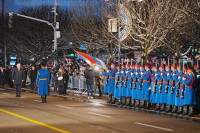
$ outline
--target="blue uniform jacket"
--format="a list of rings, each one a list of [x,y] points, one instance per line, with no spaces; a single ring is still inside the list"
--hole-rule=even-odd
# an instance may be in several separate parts
[[[38,91],[38,95],[41,95],[39,96],[44,95],[49,95],[49,90],[50,76],[50,72],[46,69],[42,68],[44,69],[39,70],[38,74],[37,75],[36,84],[39,85]]]

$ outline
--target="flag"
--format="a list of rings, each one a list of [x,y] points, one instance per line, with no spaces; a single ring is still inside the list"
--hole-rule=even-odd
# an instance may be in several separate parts
[[[75,51],[79,57],[80,58],[81,58],[85,61],[91,66],[92,66],[96,65],[101,67],[105,69],[107,69],[107,68],[104,62],[101,60],[97,58],[82,52],[76,51]]]
[[[68,60],[67,60],[65,51],[63,51],[63,56],[65,62],[66,60],[68,64]]]

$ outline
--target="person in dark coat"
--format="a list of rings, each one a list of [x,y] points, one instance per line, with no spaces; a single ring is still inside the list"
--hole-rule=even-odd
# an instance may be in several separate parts
[[[17,67],[14,68],[12,75],[12,79],[15,86],[16,92],[16,97],[21,97],[21,87],[22,83],[24,80],[24,71],[22,67],[21,69],[21,64],[19,63],[17,63]]]
[[[45,66],[46,68],[46,63],[44,62],[42,62],[41,65],[42,68],[38,71],[36,82],[37,85],[39,85],[38,91],[38,95],[41,96],[41,103],[46,103],[47,95],[49,95],[49,88],[50,78],[50,74],[49,70],[46,69]]]
[[[64,76],[64,71],[61,67],[58,72],[58,84],[59,94],[62,95],[67,92],[63,92],[65,91],[64,86],[64,78],[65,74]]]
[[[37,71],[35,68],[35,66],[32,66],[32,68],[30,72],[31,86],[31,88],[33,91],[36,85]]]
[[[94,79],[94,75],[93,68],[90,66],[88,70],[85,71],[86,84],[87,86],[88,100],[89,98],[93,99],[93,89]],[[89,93],[91,92],[91,98],[89,94]]]
[[[8,71],[9,75],[8,82],[9,87],[13,88],[11,87],[13,87],[12,76],[13,68],[12,67],[8,67]]]
[[[64,78],[64,94],[67,94],[68,83],[69,79],[69,74],[67,66],[65,69]]]
[[[28,69],[26,65],[24,68],[24,81],[22,85],[25,89],[27,87],[26,84],[27,77],[28,73]]]

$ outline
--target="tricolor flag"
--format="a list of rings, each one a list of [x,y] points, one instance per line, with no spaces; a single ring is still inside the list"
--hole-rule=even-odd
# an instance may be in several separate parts
[[[65,51],[63,51],[63,56],[65,62],[66,60],[68,64],[68,60],[67,60]]]
[[[97,58],[82,52],[76,51],[75,51],[79,57],[83,59],[85,61],[91,66],[92,66],[96,65],[101,67],[105,69],[107,69],[107,68],[104,62],[101,60]]]

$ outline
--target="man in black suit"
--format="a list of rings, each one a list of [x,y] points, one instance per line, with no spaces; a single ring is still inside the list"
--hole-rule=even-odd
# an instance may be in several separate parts
[[[19,63],[17,63],[17,67],[14,68],[12,75],[12,79],[15,86],[16,92],[16,97],[21,97],[21,87],[22,83],[24,80],[24,72],[22,67],[21,69],[21,64]]]
[[[31,89],[34,90],[36,86],[37,70],[35,69],[35,65],[34,67],[33,65],[30,73],[31,85]]]

